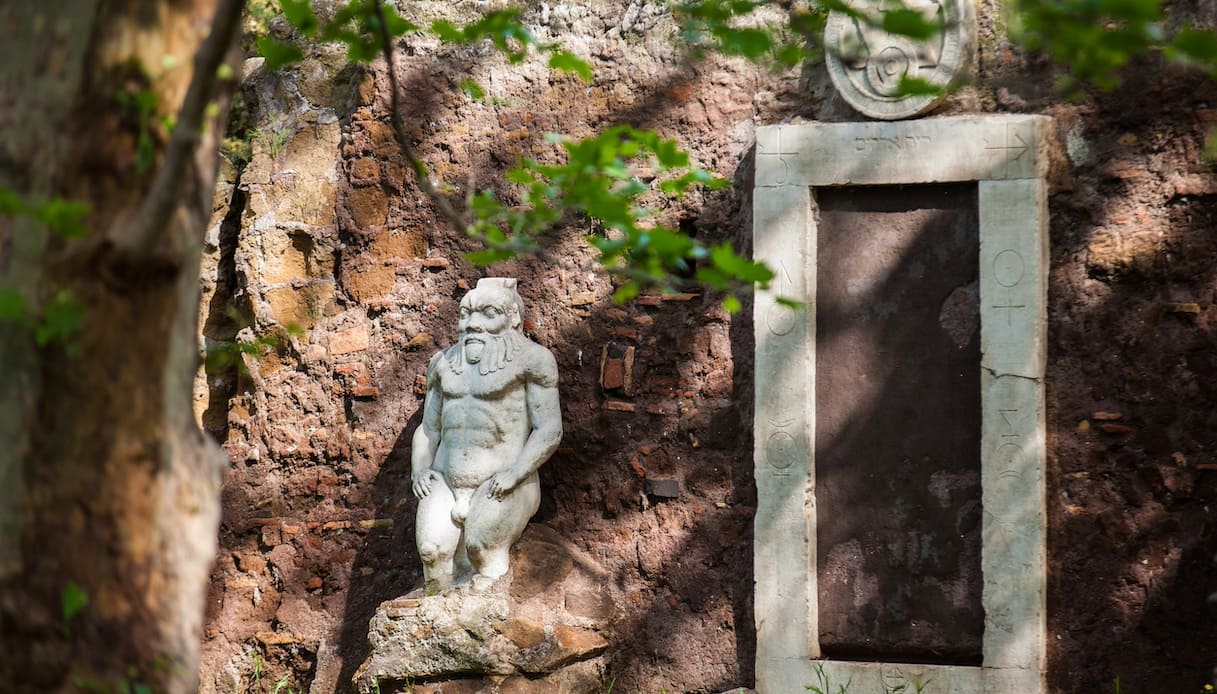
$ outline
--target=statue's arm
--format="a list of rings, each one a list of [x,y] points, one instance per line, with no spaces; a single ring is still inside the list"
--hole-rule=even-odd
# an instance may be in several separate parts
[[[422,422],[413,435],[411,453],[413,492],[417,498],[422,498],[429,493],[433,482],[441,476],[432,468],[440,442],[441,433],[442,393],[439,387],[439,377],[436,370],[437,360],[442,358],[442,353],[437,353],[430,363],[427,376],[427,390],[424,401]]]
[[[528,366],[525,383],[527,410],[531,432],[513,465],[495,475],[488,491],[490,497],[500,499],[534,473],[556,451],[562,436],[562,423],[558,391],[558,373],[555,358],[546,348],[538,347]]]

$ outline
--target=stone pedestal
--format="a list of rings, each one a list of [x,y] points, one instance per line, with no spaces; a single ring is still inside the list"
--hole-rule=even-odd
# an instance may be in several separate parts
[[[381,604],[369,625],[370,655],[354,677],[358,691],[366,693],[379,690],[382,694],[395,691],[484,693],[529,692],[602,692],[606,686],[603,654],[612,642],[620,597],[607,571],[548,527],[532,524],[512,551],[511,571],[484,591],[476,592],[466,587],[431,596],[417,592]]]

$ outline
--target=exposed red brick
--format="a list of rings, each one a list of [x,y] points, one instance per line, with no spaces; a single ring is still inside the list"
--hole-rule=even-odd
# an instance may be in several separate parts
[[[380,395],[380,391],[378,387],[370,385],[357,385],[351,389],[352,397],[361,398],[375,398]]]

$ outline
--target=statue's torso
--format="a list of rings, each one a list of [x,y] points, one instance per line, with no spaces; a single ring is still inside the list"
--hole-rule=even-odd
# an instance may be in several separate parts
[[[441,442],[432,467],[445,476],[451,488],[475,488],[497,472],[514,464],[532,429],[527,408],[525,369],[518,362],[486,375],[479,374],[476,366],[468,365],[458,373],[451,369],[445,359],[441,359],[437,370],[438,386],[443,397],[441,415]]]

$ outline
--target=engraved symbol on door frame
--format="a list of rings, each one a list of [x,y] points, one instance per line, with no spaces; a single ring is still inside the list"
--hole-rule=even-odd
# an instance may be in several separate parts
[[[782,337],[791,333],[797,325],[797,317],[793,309],[774,303],[766,311],[765,318],[766,326],[771,334],[778,337]],[[784,262],[778,260],[773,285],[773,289],[776,296],[787,296],[794,283]]]

